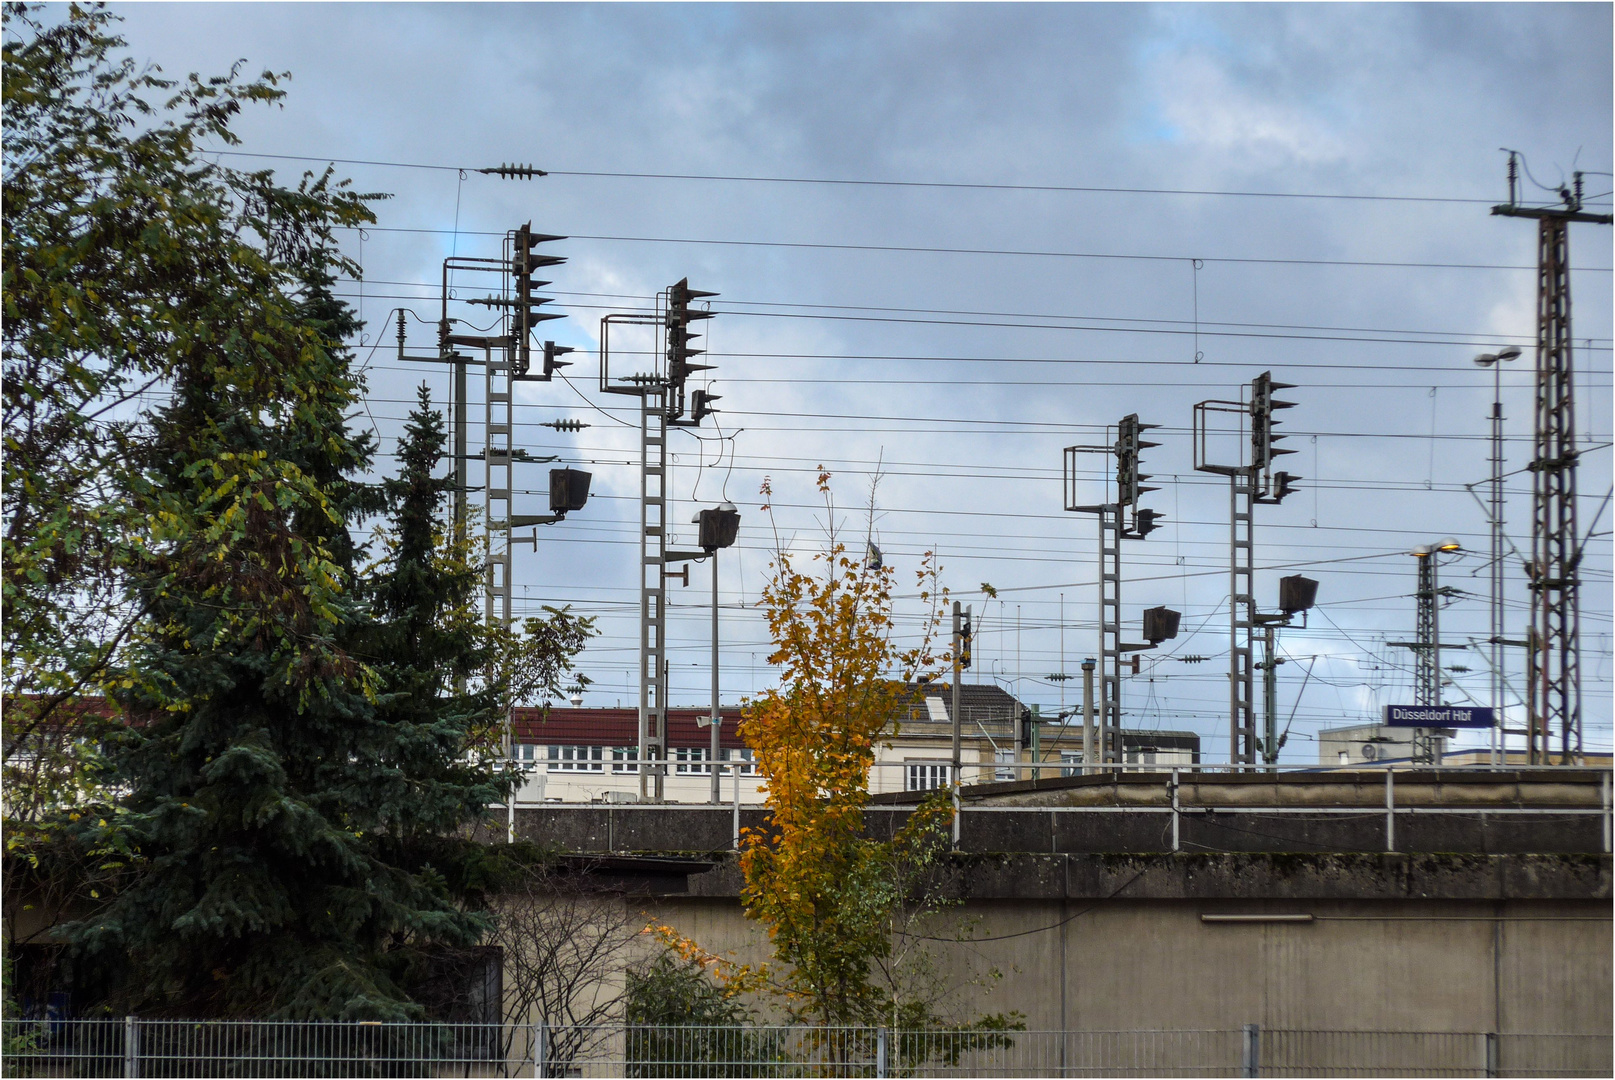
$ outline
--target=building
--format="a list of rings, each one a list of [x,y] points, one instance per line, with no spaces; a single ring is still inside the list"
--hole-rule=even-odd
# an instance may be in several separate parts
[[[1321,730],[1318,734],[1318,765],[1325,767],[1382,767],[1388,764],[1411,764],[1413,753],[1413,737],[1416,729],[1369,723]],[[1446,737],[1435,737],[1435,761],[1443,762],[1448,742]]]
[[[514,753],[529,775],[518,796],[518,805],[548,802],[631,802],[639,800],[638,711],[634,708],[573,708],[517,709],[513,718]],[[1083,766],[1081,725],[1044,719],[998,685],[965,683],[959,687],[962,783],[970,785],[1076,774]],[[929,684],[917,688],[901,709],[894,732],[878,746],[869,786],[873,794],[934,789],[952,783],[952,686]],[[711,801],[711,729],[702,725],[710,709],[681,707],[668,713],[668,762],[663,794],[668,802],[695,803]],[[717,762],[724,802],[759,803],[765,798],[751,752],[738,736],[739,708],[722,708]],[[1189,731],[1123,731],[1125,763],[1140,767],[1190,766],[1199,762],[1199,736]]]

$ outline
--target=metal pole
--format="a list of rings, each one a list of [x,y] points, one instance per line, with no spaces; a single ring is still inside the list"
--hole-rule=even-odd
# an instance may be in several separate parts
[[[139,1055],[140,1057],[138,1018],[131,1015],[124,1018],[124,1077],[134,1078],[139,1076]]]
[[[1033,762],[1031,775],[1034,782],[1041,778],[1041,754],[1040,731],[1041,727],[1040,710],[1040,705],[1035,704],[1031,706],[1032,713],[1030,738],[1031,744],[1031,755]]]
[[[1392,769],[1388,763],[1385,768],[1385,801],[1386,823],[1386,852],[1395,852],[1395,835],[1394,774]]]
[[[1082,662],[1083,682],[1083,774],[1094,772],[1093,766],[1095,750],[1094,727],[1094,673],[1097,662],[1092,658],[1087,658]]]
[[[952,753],[951,759],[953,783],[956,789],[962,782],[962,730],[960,710],[961,647],[961,626],[962,610],[960,602],[954,601],[952,612],[952,671],[953,679],[951,695]]]
[[[1246,1077],[1260,1077],[1260,1024],[1245,1024],[1243,1028],[1242,1051],[1242,1075]]]
[[[1229,659],[1230,729],[1230,765],[1236,765],[1243,760],[1240,735],[1242,719],[1240,695],[1241,685],[1241,671],[1239,641],[1239,599],[1238,546],[1239,477],[1237,472],[1230,474],[1230,571],[1229,586],[1230,654]]]
[[[1430,641],[1432,685],[1432,704],[1438,706],[1442,704],[1439,621],[1440,599],[1438,573],[1440,550],[1431,551],[1430,560],[1430,575],[1429,582],[1431,594],[1430,623],[1431,640]]]
[[[962,730],[960,709],[961,647],[961,603],[955,600],[952,611],[953,623],[952,646],[952,706],[951,710],[952,734],[951,780],[952,784],[952,845],[957,850],[961,839],[961,809],[960,788],[962,784]]]
[[[733,788],[733,839],[735,851],[739,851],[741,838],[740,813],[740,762],[736,761],[732,766]]]
[[[1500,373],[1504,360],[1500,357],[1494,363],[1494,400],[1491,421],[1492,461],[1491,494],[1491,632],[1490,636],[1491,676],[1491,703],[1494,714],[1494,724],[1491,735],[1490,765],[1499,766],[1506,755],[1506,740],[1504,733],[1502,686],[1503,640],[1504,632],[1503,601],[1504,586],[1503,531],[1504,504],[1503,499],[1503,419],[1500,395]]]
[[[711,620],[712,630],[711,653],[711,740],[710,744],[711,802],[715,805],[721,804],[720,777],[717,763],[720,751],[720,727],[721,723],[719,673],[719,616],[718,555],[715,549],[711,554],[712,566],[712,605]]]
[[[1276,765],[1278,758],[1278,747],[1276,685],[1275,628],[1270,624],[1264,627],[1263,695],[1264,717],[1264,738],[1263,757],[1267,765]]]
[[[468,378],[467,367],[463,357],[458,357],[453,364],[453,444],[455,484],[454,489],[453,517],[456,539],[463,542],[467,534],[467,490],[468,486],[467,409]]]
[[[1011,779],[1018,781],[1024,777],[1021,765],[1025,743],[1029,741],[1023,737],[1023,732],[1018,708],[1019,704],[1020,658],[1020,605],[1017,605],[1016,637],[1017,657],[1014,700],[1016,704],[1012,721],[1013,727],[1013,756],[1015,764]],[[1002,602],[999,608],[1002,615]],[[984,603],[984,622],[986,616]]]

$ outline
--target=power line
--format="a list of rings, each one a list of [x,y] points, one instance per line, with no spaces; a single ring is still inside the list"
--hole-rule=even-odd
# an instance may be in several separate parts
[[[1494,333],[1490,331],[1432,330],[1374,327],[1353,327],[1284,323],[1258,323],[1210,319],[1199,321],[1138,316],[1104,316],[941,308],[920,308],[884,305],[831,304],[784,301],[750,301],[725,298],[724,307],[793,308],[820,311],[868,311],[914,315],[921,314],[1013,319],[1051,319],[1189,327],[1227,327],[1239,329],[1294,330],[1348,334],[1394,334],[1449,338],[1459,337],[1480,339],[1479,343],[1491,344],[1509,339],[1534,343],[1535,335]],[[557,295],[597,300],[623,300],[641,303],[649,310],[655,298],[639,294],[554,290]],[[366,284],[438,289],[440,283],[364,278]],[[620,310],[619,305],[576,304],[579,309]],[[1577,337],[1578,341],[1606,342],[1611,339]],[[1347,338],[1344,340],[1377,340],[1368,338]],[[731,310],[728,314],[747,314]]]
[[[1338,333],[1269,332],[1259,329],[1212,330],[1209,326],[1242,324],[1201,324],[1197,330],[1179,320],[1145,319],[1110,317],[1106,321],[1124,323],[1181,324],[1177,325],[1073,325],[1067,321],[1046,323],[997,321],[975,318],[913,318],[890,315],[836,315],[816,311],[789,312],[717,310],[713,313],[729,316],[949,327],[974,327],[998,329],[1047,330],[1093,333],[1134,334],[1182,337],[1312,341],[1445,346],[1477,348],[1493,347],[1498,340],[1511,337],[1527,340],[1524,335],[1471,334],[1463,338],[1426,336],[1410,337],[1381,336],[1400,332],[1367,330]],[[556,307],[571,311],[619,311],[620,305],[567,303]],[[364,292],[364,299],[403,300],[428,299],[407,294]],[[1105,317],[1009,315],[1005,318],[1033,318],[1098,320]],[[1250,366],[1236,362],[1200,361],[1195,366]],[[347,299],[361,295],[354,292],[339,292],[335,295]],[[913,309],[925,314],[949,314],[939,310]],[[1399,333],[1427,335],[1435,332],[1407,331]],[[1586,338],[1588,342],[1609,340]],[[873,309],[900,311],[905,309]]]
[[[1223,256],[1197,256],[1037,250],[836,243],[797,241],[775,241],[587,234],[572,232],[567,239],[584,241],[769,248],[773,249],[847,251],[912,254],[929,254],[1159,262],[1186,264],[1195,261],[1233,265],[1320,266],[1390,269],[1433,269],[1535,271],[1535,266],[1500,264],[1425,262],[1382,260],[1344,260]],[[452,230],[412,227],[365,226],[364,231],[448,236]],[[505,232],[460,230],[459,235],[503,237]],[[1611,272],[1612,267],[1575,267],[1580,272]],[[357,231],[361,226],[336,226]]]
[[[1490,205],[1498,201],[1494,198],[1336,193],[1157,188],[1125,186],[1024,184],[948,181],[880,180],[869,179],[711,174],[693,174],[551,169],[544,170],[550,176],[832,186],[1094,194],[1111,194],[1284,199],[1470,205]],[[457,172],[479,171],[479,167],[222,150],[205,150],[201,153],[227,156]]]

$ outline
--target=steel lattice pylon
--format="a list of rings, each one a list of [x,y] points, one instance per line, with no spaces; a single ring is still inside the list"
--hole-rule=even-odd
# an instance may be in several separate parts
[[[1141,472],[1140,452],[1160,444],[1143,439],[1144,433],[1159,426],[1140,422],[1137,414],[1130,414],[1115,427],[1115,439],[1103,445],[1065,447],[1063,457],[1064,507],[1066,511],[1095,513],[1098,524],[1098,599],[1099,739],[1097,757],[1100,763],[1120,763],[1123,759],[1121,696],[1123,655],[1151,648],[1155,644],[1130,644],[1123,642],[1121,624],[1122,540],[1144,538],[1157,527],[1158,513],[1137,506],[1141,495],[1158,489],[1141,483],[1151,477]],[[1116,461],[1115,500],[1092,505],[1077,502],[1078,454],[1112,455]]]
[[[1416,605],[1415,636],[1413,647],[1415,658],[1414,698],[1417,706],[1436,706],[1441,705],[1439,641],[1439,598],[1436,573],[1439,548],[1433,548],[1419,557],[1417,586],[1415,595]],[[1436,760],[1436,737],[1432,728],[1415,728],[1413,732],[1412,760],[1414,764],[1433,764]]]
[[[1254,694],[1254,655],[1256,616],[1254,577],[1254,522],[1255,478],[1249,470],[1230,473],[1230,569],[1229,592],[1230,644],[1230,762],[1255,764],[1258,748]]]
[[[1579,662],[1579,594],[1576,501],[1576,457],[1572,390],[1573,378],[1567,220],[1545,217],[1539,221],[1539,283],[1536,376],[1533,544],[1528,574],[1532,596],[1532,639],[1535,655],[1531,693],[1529,756],[1532,762],[1547,761],[1554,732],[1559,734],[1562,761],[1579,761],[1582,754],[1581,696]]]
[[[708,557],[708,551],[669,550],[668,430],[670,426],[697,427],[717,397],[704,390],[693,391],[687,417],[685,383],[691,373],[709,368],[689,362],[702,351],[691,347],[690,323],[711,317],[711,312],[691,309],[691,301],[718,294],[689,288],[685,279],[658,294],[656,314],[610,314],[601,319],[600,388],[603,392],[636,396],[640,401],[641,481],[640,492],[641,521],[638,569],[641,624],[639,642],[640,678],[637,766],[641,798],[664,799],[668,757],[667,716],[669,686],[666,655],[667,609],[666,582],[670,564]],[[665,338],[661,354],[665,361],[650,372],[638,372],[614,381],[610,371],[610,328],[624,325],[654,326]],[[678,575],[687,581],[687,568]]]
[[[1096,515],[1099,526],[1099,570],[1101,587],[1099,593],[1099,734],[1098,757],[1101,762],[1113,763],[1122,761],[1121,730],[1121,665],[1123,652],[1121,634],[1121,542],[1123,535],[1122,508],[1113,504],[1101,506]]]
[[[1254,671],[1258,629],[1275,617],[1261,614],[1256,604],[1254,562],[1254,506],[1277,504],[1291,492],[1298,477],[1273,467],[1276,457],[1294,452],[1276,446],[1285,436],[1275,433],[1273,412],[1295,406],[1273,398],[1274,391],[1293,388],[1291,384],[1275,382],[1267,371],[1251,381],[1249,401],[1209,400],[1194,405],[1192,427],[1195,471],[1228,476],[1230,484],[1229,601],[1230,653],[1229,666],[1230,764],[1255,765],[1263,745],[1257,730]],[[1235,418],[1236,430],[1228,432],[1241,440],[1238,461],[1214,463],[1209,444],[1216,414]],[[1271,761],[1277,745],[1268,745],[1263,756]],[[1274,661],[1270,656],[1265,663],[1268,675]]]
[[[1509,203],[1492,207],[1492,215],[1535,218],[1539,221],[1539,243],[1534,457],[1529,467],[1534,477],[1532,557],[1526,568],[1532,604],[1532,620],[1528,640],[1528,760],[1535,764],[1549,761],[1551,738],[1558,729],[1561,763],[1580,763],[1583,753],[1579,651],[1579,567],[1581,548],[1576,515],[1576,468],[1578,453],[1575,445],[1568,224],[1574,222],[1612,225],[1615,216],[1583,210],[1583,173],[1574,173],[1573,188],[1560,187],[1561,206],[1532,207],[1519,204],[1517,154],[1509,151]]]

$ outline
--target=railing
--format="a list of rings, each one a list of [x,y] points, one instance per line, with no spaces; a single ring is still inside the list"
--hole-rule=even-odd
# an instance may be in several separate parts
[[[1373,817],[1379,820],[1384,852],[1398,852],[1397,822],[1417,817],[1488,817],[1493,819],[1557,817],[1601,819],[1602,851],[1609,854],[1615,846],[1615,785],[1609,770],[1601,768],[1595,804],[1589,794],[1580,804],[1555,802],[1521,806],[1502,804],[1491,798],[1464,800],[1462,788],[1445,793],[1439,802],[1398,796],[1398,785],[1420,793],[1420,777],[1431,772],[1453,772],[1426,766],[1373,769],[1287,766],[1258,766],[1254,772],[1231,770],[1244,776],[1309,775],[1322,779],[1345,772],[1355,780],[1378,773],[1376,789],[1354,783],[1354,798],[1335,803],[1295,800],[1280,802],[1203,798],[1194,803],[1181,798],[1182,789],[1204,777],[1213,779],[1210,791],[1221,790],[1216,780],[1231,775],[1229,767],[1108,764],[1087,767],[1089,777],[1111,775],[1136,787],[1140,780],[1160,783],[1159,802],[1133,798],[1111,803],[1064,805],[983,805],[972,802],[969,787],[956,800],[955,841],[962,831],[962,819],[979,815],[1057,815],[1152,814],[1168,816],[1169,851],[1179,851],[1184,820],[1219,812],[1261,816],[1301,815],[1319,818]],[[731,816],[732,846],[740,847],[742,809],[757,810],[759,805],[741,803],[741,783],[735,778],[731,804],[720,807],[710,803],[677,804],[681,810],[721,809]],[[1546,780],[1566,774],[1562,766],[1496,767],[1467,765],[1460,770],[1464,776],[1523,773]],[[597,810],[597,804],[556,802],[534,807],[549,812]],[[912,762],[874,762],[874,768],[909,768]],[[873,804],[871,810],[903,810],[903,805]],[[658,804],[622,803],[623,808]],[[994,766],[983,763],[979,768],[989,772]]]
[[[891,1030],[877,1027],[722,1027],[609,1025],[582,1027],[530,1025],[257,1021],[192,1021],[127,1017],[95,1020],[6,1020],[2,1062],[5,1076],[204,1077],[757,1077],[1500,1076],[1608,1076],[1615,1072],[1611,1033],[1572,1034],[1264,1029],[1255,1024],[1229,1029],[1104,1031]]]

